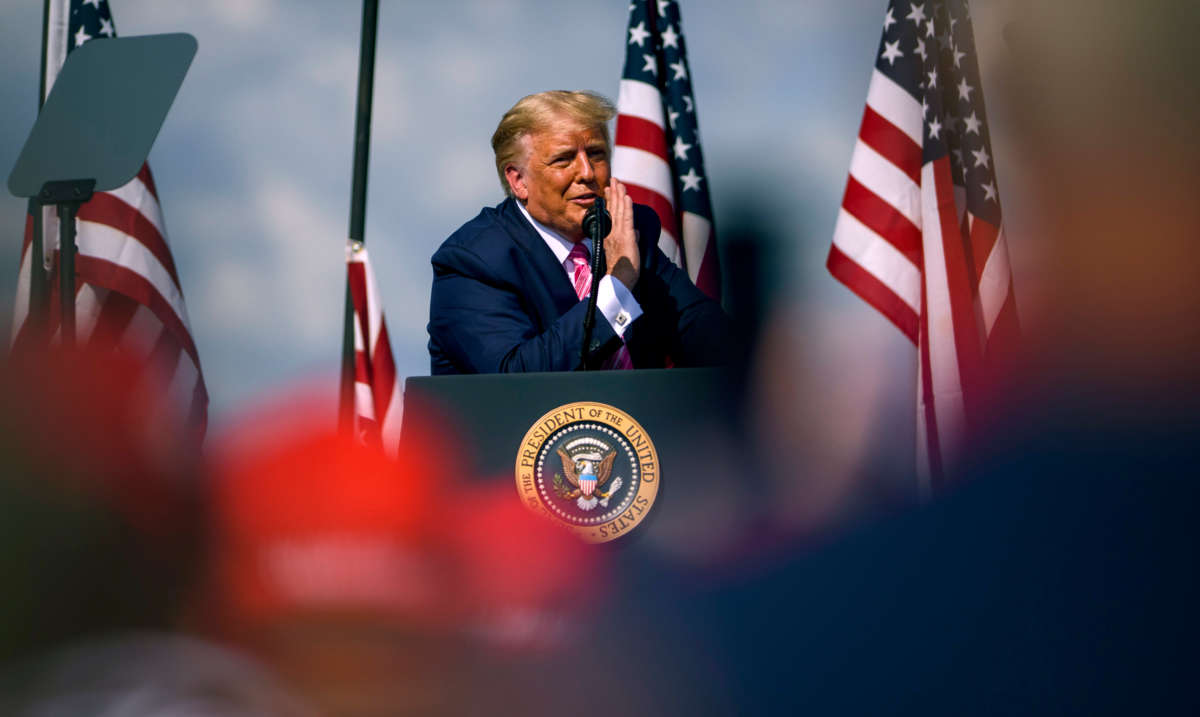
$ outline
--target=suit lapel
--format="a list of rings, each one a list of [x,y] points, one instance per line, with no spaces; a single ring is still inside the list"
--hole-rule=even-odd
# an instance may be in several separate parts
[[[557,314],[552,318],[560,316],[580,301],[565,271],[542,237],[525,218],[517,205],[516,200],[510,197],[500,205],[499,215],[509,234],[524,252],[539,275],[543,285],[549,292],[554,302]]]

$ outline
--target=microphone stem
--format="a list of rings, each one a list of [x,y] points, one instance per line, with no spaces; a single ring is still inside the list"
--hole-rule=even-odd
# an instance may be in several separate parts
[[[595,322],[595,316],[597,305],[598,286],[603,272],[604,258],[603,235],[605,222],[601,221],[601,217],[597,216],[594,221],[585,221],[585,225],[588,229],[592,241],[591,264],[591,287],[584,322],[583,340],[580,355],[580,369],[587,370],[591,368],[588,361]],[[599,211],[604,212],[602,203]]]

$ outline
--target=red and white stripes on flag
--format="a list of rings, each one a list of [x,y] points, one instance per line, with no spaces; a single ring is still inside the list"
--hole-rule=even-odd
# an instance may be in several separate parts
[[[682,266],[684,262],[683,243],[679,226],[680,222],[674,207],[674,189],[664,130],[665,124],[660,93],[654,86],[635,80],[621,80],[618,98],[618,114],[615,143],[612,162],[615,176],[626,184],[629,195],[634,201],[654,208],[662,224],[659,246],[670,260]]]
[[[972,427],[981,420],[981,400],[999,359],[1012,353],[1019,334],[1011,275],[968,8],[960,0],[892,1],[888,6],[883,35],[827,264],[831,273],[898,326],[918,346],[917,469],[923,491],[934,489],[959,465]]]
[[[144,165],[134,179],[118,189],[98,193],[77,212],[76,302],[76,344],[91,350],[114,350],[145,361],[147,383],[169,395],[201,439],[206,425],[208,397],[198,354],[191,332],[180,279],[168,243],[158,193],[149,167]],[[33,216],[27,218],[15,306],[12,340],[14,350],[36,349],[35,322],[29,321],[29,293],[33,261],[42,261],[49,272],[50,305],[46,328],[52,341],[59,333],[60,302],[58,274],[59,224],[52,208],[42,209],[44,257],[32,257]],[[93,37],[116,35],[106,0],[50,0],[48,7],[44,87],[47,96],[68,53]]]
[[[381,447],[392,456],[398,452],[402,409],[402,388],[397,374],[380,298],[366,248],[362,243],[350,240],[346,248],[348,279],[354,313],[355,370],[354,385],[354,435],[364,443]]]
[[[710,197],[698,133],[698,123],[678,4],[675,0],[633,0],[630,5],[629,25],[626,38],[626,59],[618,95],[616,133],[612,161],[613,175],[625,184],[632,201],[653,207],[662,225],[659,246],[667,257],[687,270],[692,281],[709,296],[720,301],[720,276]]]

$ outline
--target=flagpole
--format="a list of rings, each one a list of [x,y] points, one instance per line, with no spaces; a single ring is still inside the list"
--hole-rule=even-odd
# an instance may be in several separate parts
[[[364,231],[374,72],[378,11],[378,0],[364,0],[362,22],[358,89],[349,237],[351,242],[364,242]],[[355,372],[354,311],[349,282],[349,272],[347,272],[344,319],[343,352],[339,408],[339,430],[346,433],[350,430],[353,413]]]

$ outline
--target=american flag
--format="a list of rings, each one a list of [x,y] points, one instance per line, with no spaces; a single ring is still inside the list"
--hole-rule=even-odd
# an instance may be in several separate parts
[[[91,350],[124,352],[145,362],[147,383],[166,391],[201,440],[206,426],[208,397],[178,275],[168,243],[156,187],[148,165],[144,165],[133,180],[118,189],[98,193],[78,210],[77,219],[76,341]],[[94,38],[116,36],[107,0],[51,0],[46,5],[46,19],[44,91],[47,96],[69,52]],[[33,216],[27,218],[15,306],[12,340],[14,350],[33,349],[39,338],[30,317],[29,293],[33,261],[43,261],[49,270],[50,304],[47,328],[52,338],[59,329],[59,303],[57,270],[58,222],[52,207],[43,209],[44,257],[32,257]]]
[[[963,0],[892,1],[888,7],[864,115],[827,264],[832,274],[897,325],[918,346],[918,473],[924,491],[937,487],[958,463],[972,425],[979,421],[981,393],[997,359],[1013,350],[1018,331],[1015,301],[969,9]]]
[[[626,46],[627,52],[618,98],[615,146],[612,162],[614,176],[626,184],[633,201],[653,207],[663,226],[659,246],[670,259],[687,270],[692,281],[709,296],[720,300],[720,274],[713,226],[711,202],[698,133],[698,125],[679,7],[675,0],[635,0],[629,6],[629,22]]]
[[[348,278],[354,313],[355,368],[353,430],[356,438],[367,445],[380,446],[391,455],[398,453],[402,410],[402,391],[395,365],[378,290],[365,246],[360,242],[350,240],[347,246],[347,260]]]

